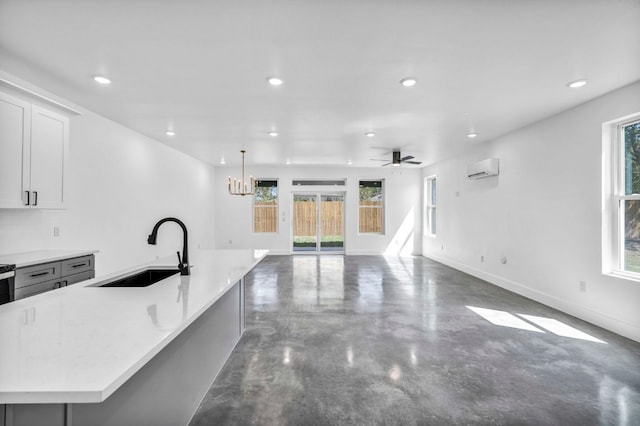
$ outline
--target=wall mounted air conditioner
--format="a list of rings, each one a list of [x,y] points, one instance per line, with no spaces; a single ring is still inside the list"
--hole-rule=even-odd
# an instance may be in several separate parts
[[[499,173],[499,158],[489,158],[467,165],[467,179],[478,179],[496,175],[500,174]]]

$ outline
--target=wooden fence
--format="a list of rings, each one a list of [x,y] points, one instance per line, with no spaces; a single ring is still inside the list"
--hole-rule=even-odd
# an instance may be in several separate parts
[[[254,232],[276,232],[278,219],[277,212],[277,202],[273,201],[268,202],[256,202],[254,206]]]
[[[360,201],[359,214],[359,233],[379,233],[383,232],[382,201]]]
[[[316,236],[316,203],[312,201],[298,201],[294,203],[293,230],[293,236]],[[322,201],[321,206],[321,235],[344,235],[344,230],[344,201]],[[382,201],[369,201],[360,203],[359,214],[359,233],[376,232],[382,232]],[[254,210],[254,232],[276,232],[278,220],[276,202],[256,202]]]
[[[316,236],[316,203],[312,201],[297,201],[294,203],[293,230],[293,236]],[[323,201],[320,203],[321,213],[321,235],[344,235],[343,201]]]

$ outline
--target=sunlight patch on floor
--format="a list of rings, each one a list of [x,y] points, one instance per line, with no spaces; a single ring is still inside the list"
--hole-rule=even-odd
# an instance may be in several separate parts
[[[541,327],[550,332],[560,336],[573,338],[606,344],[607,343],[603,341],[574,328],[554,319],[522,314],[517,314],[521,317]]]
[[[466,307],[493,324],[530,331],[544,333],[543,331],[535,327],[529,323],[519,318],[514,315],[504,311],[468,306]]]
[[[486,308],[475,307],[466,305],[466,307],[493,324],[496,325],[514,328],[541,333],[545,333],[542,329],[559,336],[585,340],[598,343],[606,344],[607,343],[590,335],[574,328],[555,319],[518,313],[517,316],[505,311]]]

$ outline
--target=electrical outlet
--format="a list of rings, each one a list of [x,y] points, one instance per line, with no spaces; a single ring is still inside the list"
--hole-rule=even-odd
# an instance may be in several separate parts
[[[586,282],[584,281],[580,281],[579,284],[579,288],[580,292],[586,292]]]
[[[53,236],[55,237],[59,237],[60,235],[60,230],[59,226],[54,226],[53,229]]]

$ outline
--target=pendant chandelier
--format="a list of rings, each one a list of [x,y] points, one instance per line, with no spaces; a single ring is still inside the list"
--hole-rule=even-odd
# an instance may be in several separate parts
[[[245,174],[244,170],[245,156],[246,151],[241,149],[242,157],[242,171],[241,178],[238,180],[234,178],[228,177],[228,190],[229,194],[234,195],[246,196],[247,195],[255,195],[255,180],[251,175],[248,182],[245,181]]]

